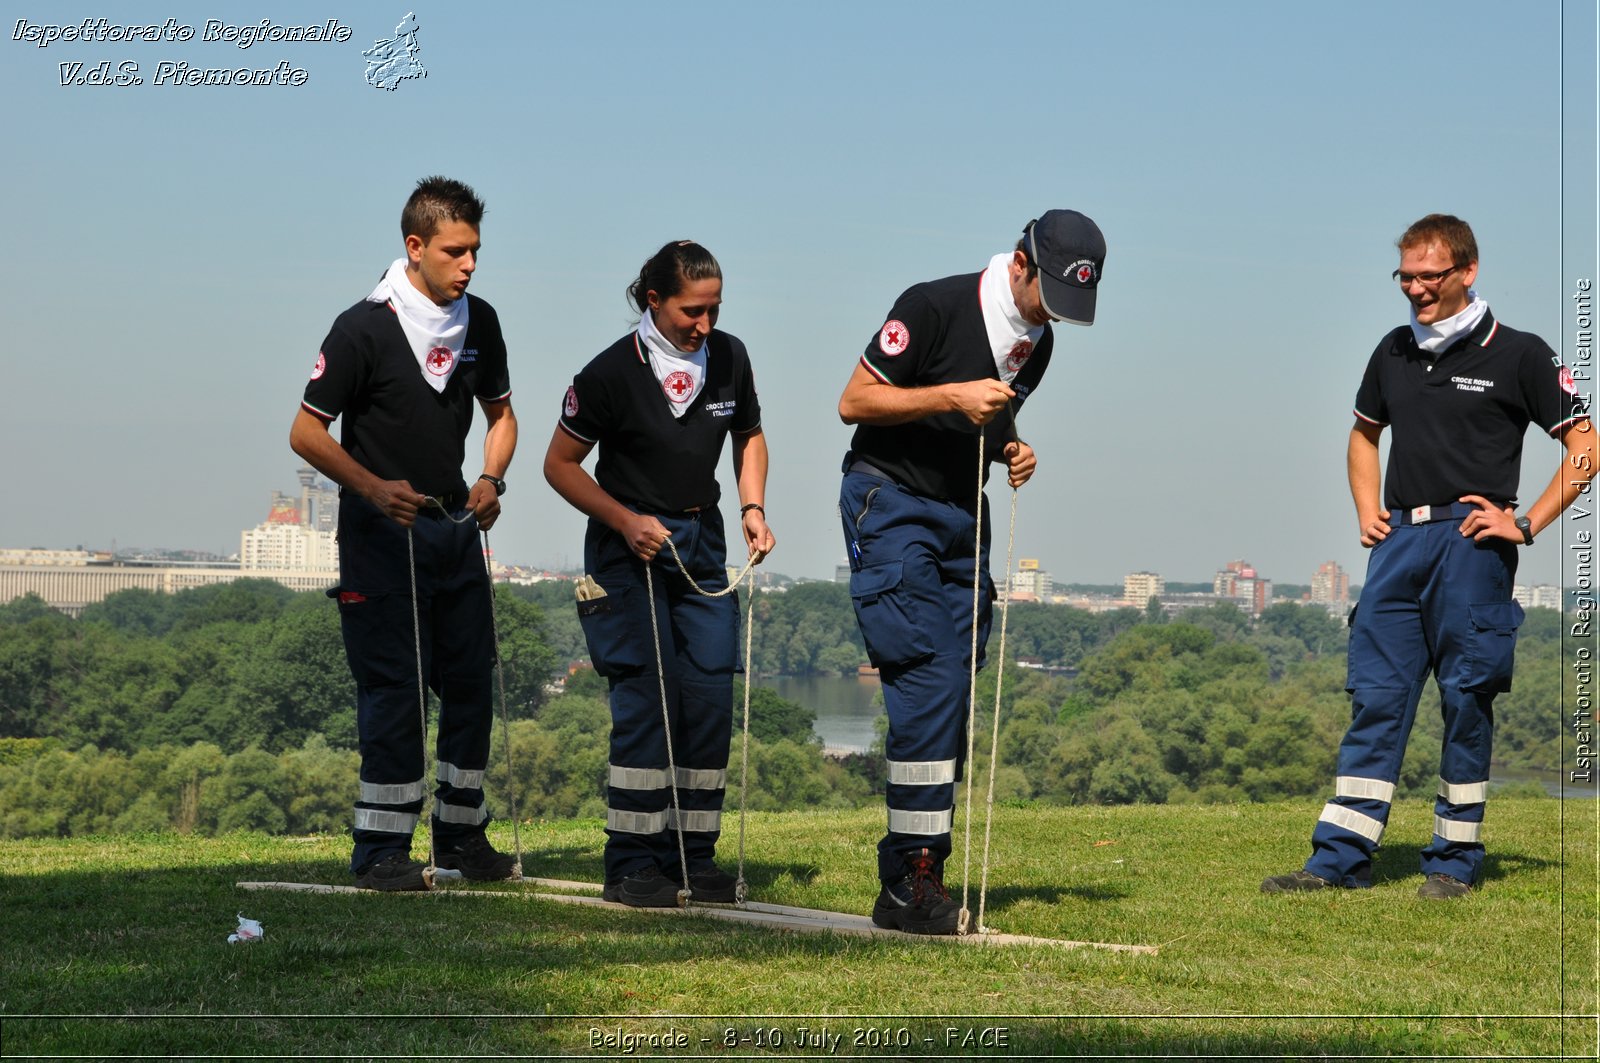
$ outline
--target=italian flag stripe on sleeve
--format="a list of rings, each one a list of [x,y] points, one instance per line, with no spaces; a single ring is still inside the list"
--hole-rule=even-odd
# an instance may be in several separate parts
[[[872,375],[878,380],[883,383],[892,385],[892,382],[880,370],[875,367],[867,357],[863,355],[860,360],[860,364]]]

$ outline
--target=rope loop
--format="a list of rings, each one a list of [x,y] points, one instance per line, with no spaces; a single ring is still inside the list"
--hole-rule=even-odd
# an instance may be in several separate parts
[[[699,584],[689,572],[670,536],[667,543],[678,571],[698,595],[713,598],[732,594],[749,576],[750,592],[747,596],[745,653],[746,671],[744,685],[739,810],[738,865],[735,889],[735,903],[743,905],[749,892],[745,877],[746,804],[748,774],[753,630],[755,579],[750,574],[757,559],[752,554],[737,576],[721,591],[708,591]],[[689,885],[683,824],[676,781],[677,775],[672,744],[670,709],[667,701],[659,624],[654,592],[653,563],[645,562],[646,586],[650,604],[651,625],[668,760],[667,771],[683,882],[679,895],[680,907],[687,907],[692,900],[692,891]]]

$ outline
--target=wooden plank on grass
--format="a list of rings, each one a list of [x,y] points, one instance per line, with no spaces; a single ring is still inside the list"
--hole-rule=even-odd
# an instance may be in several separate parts
[[[450,888],[428,891],[436,895],[463,895],[487,897],[523,897],[624,911],[724,920],[777,929],[810,932],[830,932],[860,936],[883,937],[982,946],[1036,946],[1071,949],[1088,948],[1156,956],[1157,946],[1065,940],[1001,933],[992,930],[966,935],[912,935],[875,926],[868,916],[754,902],[743,905],[697,904],[688,909],[670,908],[635,908],[591,895],[602,890],[595,884],[541,879],[525,879],[525,883],[583,891],[583,895]],[[239,881],[237,887],[250,890],[276,890],[321,893],[361,893],[374,892],[351,886],[306,883]]]

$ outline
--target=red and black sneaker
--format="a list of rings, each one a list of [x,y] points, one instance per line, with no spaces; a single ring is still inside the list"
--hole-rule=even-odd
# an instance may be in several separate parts
[[[930,850],[925,848],[908,853],[905,860],[911,871],[897,882],[883,885],[872,913],[872,921],[877,927],[924,935],[954,935],[958,929],[960,905],[951,899],[936,868],[936,858]]]

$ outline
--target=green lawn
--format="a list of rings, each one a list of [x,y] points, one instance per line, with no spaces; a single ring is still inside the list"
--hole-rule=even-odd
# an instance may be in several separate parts
[[[1039,947],[990,948],[785,932],[532,900],[514,883],[477,888],[504,896],[259,893],[237,889],[240,879],[348,884],[345,839],[126,837],[0,843],[0,1056],[437,1058],[575,1056],[748,1058],[829,1054],[897,1058],[1048,1056],[1594,1058],[1596,1030],[1596,805],[1582,802],[1561,801],[1511,798],[1491,801],[1484,887],[1462,902],[1417,901],[1416,851],[1431,828],[1429,803],[1405,802],[1395,810],[1373,890],[1261,896],[1260,878],[1300,866],[1317,804],[999,810],[986,922],[996,930],[1042,937],[1160,945],[1156,956]],[[882,812],[752,815],[747,870],[754,900],[865,913],[876,893],[871,852]],[[528,875],[599,881],[602,833],[598,821],[523,825]],[[227,945],[237,911],[264,923],[263,941]],[[732,816],[723,847],[730,865],[737,851]],[[960,890],[959,849],[946,880]],[[510,828],[496,826],[496,843],[510,848]]]

